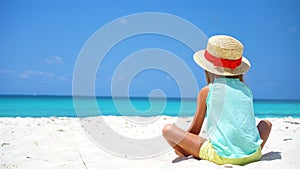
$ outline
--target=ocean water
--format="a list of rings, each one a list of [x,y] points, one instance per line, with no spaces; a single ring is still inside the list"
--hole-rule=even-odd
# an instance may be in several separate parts
[[[152,98],[151,99],[145,98],[132,98],[128,99],[124,98],[98,97],[94,100],[88,97],[83,97],[76,100],[76,106],[74,106],[74,102],[72,96],[0,96],[0,117],[47,117],[51,116],[82,117],[102,115],[133,116],[155,116],[159,115],[180,116],[193,116],[196,108],[196,99],[191,99],[169,98],[168,99]],[[260,118],[269,117],[285,117],[292,116],[290,117],[300,118],[300,101],[272,100],[254,100],[254,106],[255,116]],[[90,104],[94,102],[94,105]]]

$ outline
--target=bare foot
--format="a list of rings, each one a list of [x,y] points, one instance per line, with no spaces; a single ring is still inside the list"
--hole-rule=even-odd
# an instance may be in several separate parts
[[[175,154],[179,156],[177,157],[179,157],[186,156],[180,152],[176,150],[175,149]]]

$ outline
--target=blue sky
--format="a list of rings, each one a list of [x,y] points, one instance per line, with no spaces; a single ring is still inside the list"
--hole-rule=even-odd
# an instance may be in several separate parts
[[[205,1],[193,0],[189,1],[169,0],[125,0],[121,1],[111,0],[102,1],[90,0],[83,1],[79,0],[47,0],[43,1],[33,0],[22,1],[10,0],[0,0],[0,94],[31,94],[72,95],[72,78],[76,60],[84,44],[96,31],[108,23],[118,18],[131,14],[145,12],[161,12],[178,16],[194,24],[208,36],[219,34],[227,34],[238,38],[245,46],[244,54],[252,63],[251,69],[246,75],[246,83],[252,88],[255,98],[278,99],[300,99],[299,75],[300,59],[300,2],[296,0],[215,0]],[[193,52],[181,43],[166,37],[151,35],[144,35],[130,38],[119,44],[111,50],[99,67],[95,83],[95,91],[97,95],[110,95],[111,89],[111,78],[117,66],[122,60],[135,51],[147,48],[158,48],[170,51],[181,57],[190,68],[197,79],[199,88],[205,85],[205,80],[203,72],[192,60]],[[132,81],[128,94],[134,96],[148,96],[153,89],[162,89],[168,97],[179,97],[180,93],[176,80],[163,72],[155,70],[150,70],[138,74]]]

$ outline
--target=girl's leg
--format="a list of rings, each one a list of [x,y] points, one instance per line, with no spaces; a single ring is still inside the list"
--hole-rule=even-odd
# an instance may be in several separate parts
[[[192,155],[197,158],[199,158],[199,152],[201,145],[207,140],[197,135],[187,132],[173,125],[169,124],[163,128],[163,135],[171,146],[174,148],[176,153],[180,155],[180,154],[185,156]]]
[[[174,147],[172,148],[176,151],[175,152],[179,157],[184,156],[190,156],[191,154],[186,151],[178,145],[177,145],[174,143],[168,140],[167,141],[171,147]]]
[[[258,130],[260,134],[260,136],[263,141],[263,143],[261,145],[261,149],[263,148],[268,138],[271,131],[272,125],[272,123],[270,121],[266,120],[261,120],[257,126]]]

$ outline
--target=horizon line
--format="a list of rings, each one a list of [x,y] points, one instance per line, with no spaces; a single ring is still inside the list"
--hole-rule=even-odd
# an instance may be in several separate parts
[[[141,98],[145,99],[150,97],[144,96],[120,96],[102,95],[91,96],[87,95],[63,95],[45,94],[0,94],[0,97],[4,96],[5,97],[15,96],[28,97],[78,97],[87,98],[92,97],[101,98],[99,97],[106,98]],[[267,98],[253,98],[254,101],[299,101],[300,103],[300,100],[298,99],[285,99]],[[171,96],[173,97],[151,97],[152,98],[157,99],[161,99],[165,98],[170,99],[198,99],[195,97],[177,97]]]

